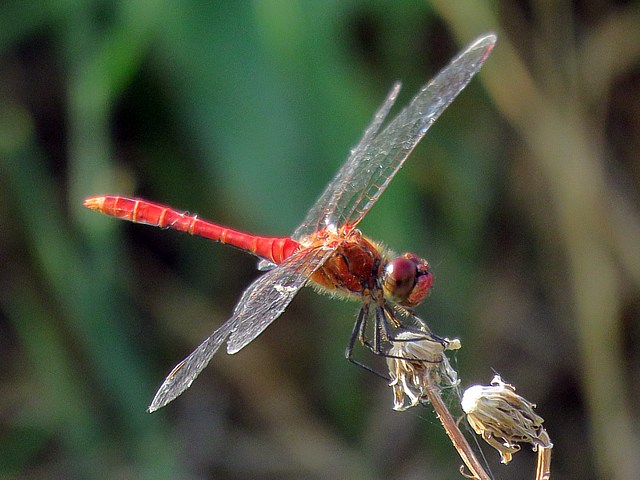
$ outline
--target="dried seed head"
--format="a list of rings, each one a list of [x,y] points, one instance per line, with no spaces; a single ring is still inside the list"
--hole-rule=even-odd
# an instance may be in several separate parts
[[[426,390],[429,386],[440,385],[454,386],[459,383],[457,373],[450,365],[444,351],[460,349],[460,340],[438,339],[410,332],[404,332],[392,342],[392,346],[388,353],[387,361],[391,379],[390,385],[394,394],[394,410],[403,411],[418,404],[422,401],[426,401]]]
[[[496,375],[489,386],[475,385],[466,390],[462,398],[462,407],[472,428],[490,445],[499,451],[501,456],[501,462],[505,464],[509,463],[513,454],[520,450],[519,442],[527,442],[532,444],[534,452],[539,447],[549,450],[553,446],[546,432],[542,426],[544,420],[533,411],[535,405],[515,393],[515,387],[503,382],[500,376]]]

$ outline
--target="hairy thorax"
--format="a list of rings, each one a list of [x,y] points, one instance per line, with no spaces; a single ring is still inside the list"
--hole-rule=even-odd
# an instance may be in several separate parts
[[[381,270],[386,262],[378,246],[363,236],[357,228],[352,231],[335,236],[334,242],[338,242],[338,247],[325,263],[314,273],[311,279],[319,290],[329,294],[357,298],[368,295],[376,286]],[[325,235],[332,235],[328,233],[320,233],[318,241],[326,242]]]

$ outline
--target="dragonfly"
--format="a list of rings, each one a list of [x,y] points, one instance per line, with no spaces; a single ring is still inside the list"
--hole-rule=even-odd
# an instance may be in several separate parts
[[[422,87],[408,105],[383,128],[383,124],[399,93],[401,84],[396,82],[377,111],[359,143],[351,151],[347,160],[309,211],[304,220],[289,237],[261,237],[210,222],[188,213],[142,199],[117,195],[92,196],[83,200],[86,207],[110,216],[138,223],[185,232],[239,248],[259,257],[258,269],[266,271],[245,290],[229,318],[169,373],[148,407],[150,413],[163,407],[183,393],[208,364],[213,356],[225,342],[229,355],[238,352],[254,340],[282,314],[302,287],[311,285],[321,292],[359,301],[361,305],[345,355],[353,362],[352,351],[357,341],[376,354],[389,357],[390,345],[404,337],[418,338],[415,333],[430,334],[425,322],[413,314],[413,309],[423,301],[433,287],[434,277],[427,261],[410,252],[397,256],[363,235],[356,227],[378,199],[425,133],[480,69],[495,45],[496,35],[487,33],[471,43],[428,83]]]

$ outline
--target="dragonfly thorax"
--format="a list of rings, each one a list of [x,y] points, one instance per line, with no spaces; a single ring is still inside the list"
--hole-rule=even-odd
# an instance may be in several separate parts
[[[356,299],[360,299],[364,296],[368,296],[379,284],[379,280],[382,274],[382,267],[384,263],[379,246],[363,236],[359,230],[354,228],[348,229],[344,228],[336,238],[337,246],[334,252],[316,272],[311,277],[316,287],[320,287],[321,291],[334,295],[345,296]],[[324,232],[319,237],[319,242],[324,242],[323,236]]]
[[[403,306],[411,308],[416,306],[422,302],[429,292],[433,284],[434,279],[432,274],[429,270],[429,265],[427,261],[411,253],[406,253],[403,255],[395,258],[387,263],[384,268],[382,276],[382,284],[385,297],[393,302]]]

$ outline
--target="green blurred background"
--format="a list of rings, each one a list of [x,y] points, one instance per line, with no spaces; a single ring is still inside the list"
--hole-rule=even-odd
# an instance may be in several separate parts
[[[640,233],[640,6],[638,2],[511,2],[262,1],[246,2],[91,1],[25,2],[4,0],[0,12],[0,478],[306,479],[459,478],[460,462],[430,409],[394,413],[391,392],[384,381],[344,361],[343,353],[358,307],[305,291],[260,339],[234,357],[220,353],[188,392],[152,416],[144,410],[167,372],[229,315],[242,290],[256,277],[255,260],[240,252],[181,234],[116,221],[82,209],[84,196],[103,193],[136,194],[254,233],[284,235],[292,232],[358,139],[394,80],[403,80],[402,105],[467,42],[483,33],[496,30],[499,43],[480,74],[444,114],[361,225],[365,233],[398,251],[414,251],[432,261],[437,283],[432,295],[418,311],[438,334],[461,338],[464,347],[454,360],[464,384],[487,383],[495,370],[537,405],[555,445],[552,470],[556,479],[628,479],[640,476],[639,389]],[[497,453],[487,451],[496,478],[533,478],[535,456],[526,446],[509,467],[497,465]]]

